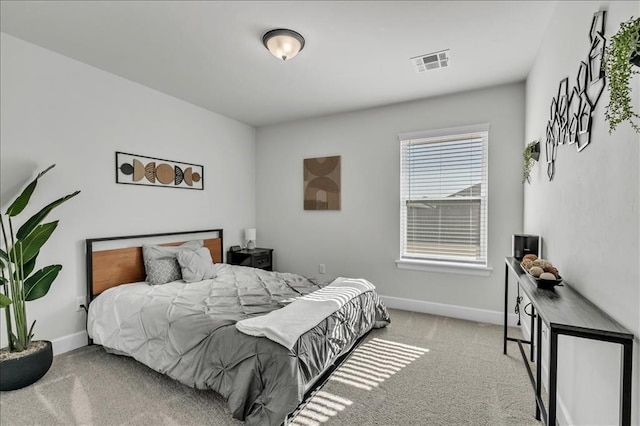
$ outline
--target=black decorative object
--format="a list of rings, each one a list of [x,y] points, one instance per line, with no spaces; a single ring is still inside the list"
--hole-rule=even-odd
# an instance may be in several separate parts
[[[592,114],[592,108],[586,97],[583,92],[581,96],[580,111],[577,117],[578,128],[577,139],[576,138],[577,150],[578,152],[582,151],[590,142],[590,132],[592,120],[591,116]]]
[[[631,55],[630,59],[630,63],[638,67],[640,67],[640,53],[639,55],[640,49],[640,28],[638,31],[638,44],[636,45],[636,49]]]
[[[540,153],[540,145],[538,141],[536,141],[536,143],[533,147],[531,151],[531,158],[536,161],[540,160],[539,159]]]
[[[568,78],[564,78],[559,84],[556,107],[556,119],[558,127],[558,144],[562,145],[567,143],[568,137],[568,129],[569,125],[568,114],[569,105],[568,104],[569,100],[568,93]]]
[[[571,95],[569,96],[568,109],[568,117],[569,121],[568,128],[568,143],[569,145],[573,144],[577,142],[578,128],[578,120],[577,118],[580,111],[580,95],[578,89],[574,86],[571,91]]]
[[[555,161],[557,153],[557,148],[556,137],[554,133],[553,123],[549,122],[547,125],[545,150],[547,166],[547,175],[551,181],[555,173]]]
[[[547,172],[548,177],[551,181],[555,174],[555,163],[558,145],[575,144],[578,152],[582,151],[590,142],[592,115],[605,87],[605,77],[603,65],[606,40],[604,34],[605,11],[601,11],[594,14],[589,35],[590,49],[586,61],[581,61],[577,72],[576,87],[568,88],[568,77],[560,81],[557,97],[552,99],[549,119],[546,131],[546,150]]]

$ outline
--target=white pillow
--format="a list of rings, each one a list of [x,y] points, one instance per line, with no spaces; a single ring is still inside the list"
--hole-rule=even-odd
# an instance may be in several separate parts
[[[203,247],[193,251],[182,251],[177,253],[178,262],[181,268],[182,277],[185,282],[192,282],[201,281],[205,279],[212,279],[216,277],[216,271],[209,249],[205,247]]]
[[[153,260],[171,258],[175,258],[178,252],[186,250],[194,251],[204,246],[204,240],[192,240],[184,243],[179,246],[164,246],[143,244],[142,249],[144,263]]]

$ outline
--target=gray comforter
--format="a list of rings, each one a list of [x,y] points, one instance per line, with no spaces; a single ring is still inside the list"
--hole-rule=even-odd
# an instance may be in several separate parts
[[[320,286],[301,276],[223,264],[217,264],[217,278],[189,284],[179,281],[159,286],[137,283],[118,286],[102,293],[90,305],[88,323],[89,336],[112,352],[128,355],[156,370],[192,387],[213,390],[224,396],[234,417],[245,421],[247,425],[279,425],[301,401],[307,388],[342,354],[349,350],[356,340],[374,327],[382,327],[389,323],[388,313],[375,291],[363,293],[304,334],[290,350],[266,338],[245,335],[236,329],[235,323],[243,319],[265,314],[290,303],[293,298],[318,290]]]

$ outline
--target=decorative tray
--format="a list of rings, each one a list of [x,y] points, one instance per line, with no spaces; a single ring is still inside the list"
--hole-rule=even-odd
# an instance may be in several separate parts
[[[539,288],[543,288],[550,289],[557,285],[560,285],[562,281],[562,277],[560,276],[556,279],[553,280],[541,279],[532,275],[527,271],[527,275],[529,275]]]

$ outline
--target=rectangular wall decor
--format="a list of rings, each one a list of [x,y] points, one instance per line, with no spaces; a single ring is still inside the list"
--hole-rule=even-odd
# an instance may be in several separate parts
[[[330,157],[321,157],[304,159],[303,167],[304,171],[304,210],[340,210],[341,206],[341,156],[332,156]]]
[[[125,184],[153,186],[175,188],[203,190],[204,186],[203,166],[195,164],[178,162],[139,155],[120,152],[116,152],[116,183]]]

